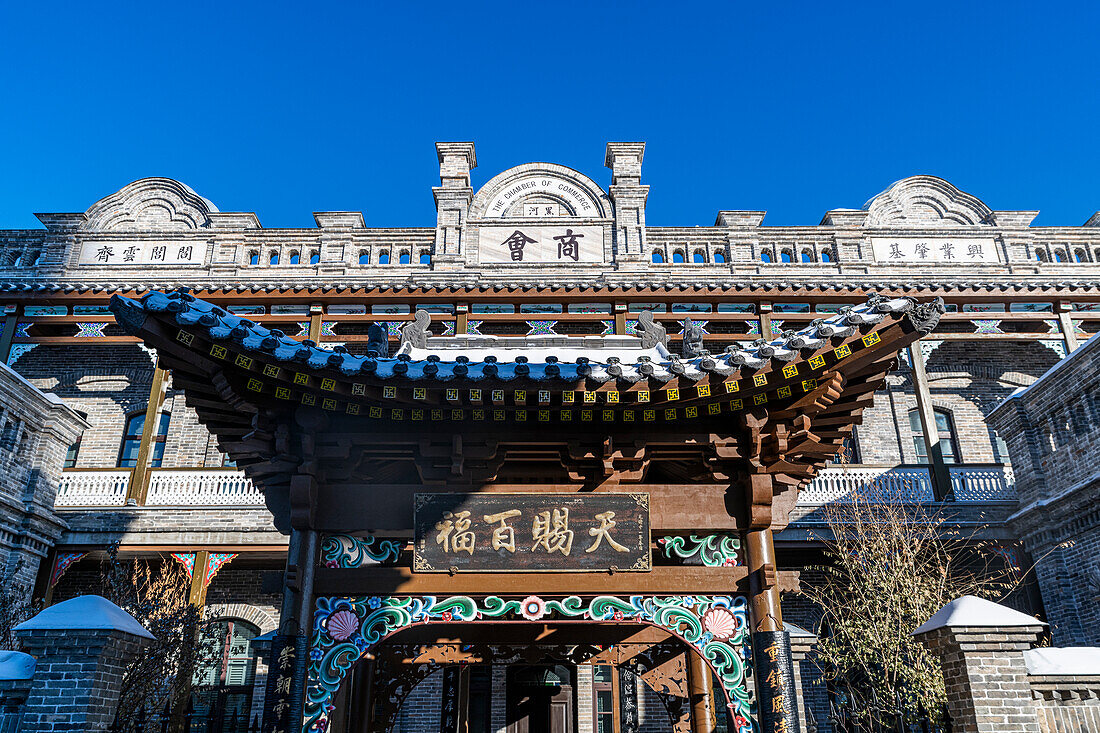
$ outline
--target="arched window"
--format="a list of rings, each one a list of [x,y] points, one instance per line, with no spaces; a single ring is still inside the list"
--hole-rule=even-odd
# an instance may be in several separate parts
[[[957,440],[952,415],[947,411],[938,408],[934,410],[939,442],[945,463],[957,463],[959,459]],[[909,420],[914,448],[916,453],[918,463],[927,464],[929,460],[927,448],[921,424],[919,410],[915,409],[909,411]]]
[[[773,258],[771,252],[765,250],[761,254],[761,258],[762,262],[767,263],[773,263]]]
[[[1035,251],[1036,260],[1040,262],[1048,262],[1048,257],[1047,253],[1045,249],[1037,248]]]
[[[258,265],[260,257],[260,253],[257,251],[251,251],[249,254],[249,265]]]
[[[310,252],[309,263],[310,265],[314,265],[319,264],[320,258],[320,254],[318,250],[314,250]]]
[[[1079,263],[1083,263],[1087,261],[1087,257],[1086,253],[1084,249],[1075,249],[1074,252],[1074,257],[1075,261]]]
[[[685,256],[683,252],[679,250],[675,250],[673,254],[673,263],[685,263]]]
[[[358,259],[358,264],[362,265],[366,265],[370,264],[370,255],[369,251],[360,251]]]
[[[411,257],[409,251],[402,251],[399,255],[399,264],[411,264]]]
[[[790,251],[784,249],[781,253],[781,261],[784,263],[790,263],[793,261],[793,257]]]
[[[300,264],[300,254],[296,251],[292,251],[290,255],[290,265],[296,265]]]
[[[252,691],[255,678],[255,654],[251,643],[259,634],[259,629],[250,623],[237,619],[224,619],[211,622],[210,629],[214,648],[208,662],[195,670],[191,699],[194,720],[207,721],[204,730],[217,731],[244,730],[249,725],[252,703]],[[239,727],[233,729],[234,720]]]
[[[664,263],[665,259],[663,253],[659,251],[655,251],[652,253],[651,260],[654,263]]]
[[[801,254],[801,262],[806,263],[810,263],[814,262],[814,258],[813,253],[809,250],[803,250]]]
[[[23,262],[23,258],[22,254],[18,254],[12,263],[12,267],[18,267],[22,266]]]
[[[39,251],[33,251],[30,256],[31,266],[37,266],[41,263],[42,257],[42,253]]]
[[[279,253],[276,251],[271,251],[269,258],[269,265],[279,265]]]
[[[1063,250],[1055,249],[1053,253],[1054,262],[1061,263],[1066,261]]]
[[[692,257],[693,263],[698,264],[705,264],[706,258],[702,251],[696,251]]]
[[[419,264],[426,265],[431,265],[431,255],[427,252],[422,252],[419,258]]]
[[[379,254],[378,263],[382,265],[388,265],[390,262],[390,256],[388,251],[384,251]]]
[[[713,262],[717,264],[722,264],[726,263],[726,259],[724,253],[720,251],[715,251],[712,256]]]
[[[127,418],[117,465],[119,467],[132,467],[136,466],[144,426],[145,411],[131,415]],[[151,467],[161,467],[170,420],[170,413],[161,413],[156,434],[153,438],[151,457]]]
[[[827,249],[821,250],[821,262],[825,263],[832,262],[832,257],[831,252]]]

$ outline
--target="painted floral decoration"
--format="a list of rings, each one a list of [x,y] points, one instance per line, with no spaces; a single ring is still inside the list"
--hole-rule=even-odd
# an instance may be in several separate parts
[[[521,615],[526,619],[532,621],[541,619],[545,614],[546,610],[544,601],[537,596],[532,595],[525,598],[521,601],[520,608]]]

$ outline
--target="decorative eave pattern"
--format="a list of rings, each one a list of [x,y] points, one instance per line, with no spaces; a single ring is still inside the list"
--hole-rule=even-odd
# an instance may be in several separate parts
[[[939,309],[919,306],[910,298],[871,297],[866,303],[845,309],[828,319],[817,319],[803,330],[788,332],[770,342],[760,338],[747,348],[734,344],[721,354],[682,359],[672,354],[668,361],[658,362],[645,357],[637,363],[620,363],[618,359],[603,361],[599,349],[568,364],[550,356],[543,362],[533,362],[520,355],[515,362],[500,363],[491,354],[478,362],[461,355],[449,362],[446,349],[416,360],[401,352],[395,357],[357,356],[338,346],[331,350],[319,348],[314,342],[294,340],[278,329],[269,329],[180,290],[169,293],[153,292],[138,300],[114,296],[110,305],[120,324],[131,334],[139,334],[146,314],[166,315],[174,325],[218,343],[229,343],[242,351],[302,370],[334,370],[344,377],[361,377],[372,382],[394,380],[401,383],[453,383],[463,387],[487,381],[572,384],[585,379],[601,384],[616,381],[632,384],[649,379],[663,384],[677,377],[696,384],[709,375],[727,377],[744,368],[753,371],[791,363],[806,353],[817,352],[832,339],[851,337],[859,328],[878,325],[888,316],[911,315],[918,331],[926,332],[938,321]]]
[[[0,293],[93,294],[127,292],[138,294],[171,290],[182,285],[193,291],[211,295],[279,293],[299,293],[318,296],[357,292],[369,292],[417,295],[538,294],[581,294],[638,292],[659,294],[696,293],[812,293],[817,292],[842,294],[875,291],[915,293],[1023,293],[1062,291],[1099,294],[1100,287],[1095,278],[1070,279],[1039,277],[1031,279],[1009,278],[1004,279],[956,278],[935,279],[925,276],[921,282],[892,277],[883,277],[776,280],[773,275],[755,282],[749,275],[736,280],[706,278],[670,281],[643,280],[614,282],[596,279],[588,280],[512,282],[444,281],[435,282],[419,273],[414,284],[405,276],[384,279],[354,280],[334,284],[331,279],[324,281],[281,281],[223,282],[184,278],[173,281],[59,281],[56,277],[0,281]]]

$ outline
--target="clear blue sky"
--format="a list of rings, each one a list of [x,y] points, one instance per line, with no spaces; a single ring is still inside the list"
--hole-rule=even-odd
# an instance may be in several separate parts
[[[475,188],[504,168],[543,159],[575,167],[605,185],[604,145],[607,140],[647,140],[643,180],[651,185],[647,219],[651,225],[710,225],[719,209],[767,209],[766,224],[816,224],[828,208],[857,207],[898,178],[922,172],[943,176],[996,209],[1041,209],[1038,225],[1081,225],[1100,205],[1100,11],[1096,2],[653,3],[513,2],[499,4],[406,2],[330,4],[314,2],[2,3],[0,10],[0,228],[39,227],[34,211],[81,211],[135,178],[158,175],[180,179],[227,211],[256,211],[265,226],[312,226],[314,210],[362,210],[369,226],[431,226],[436,221],[430,187],[439,181],[434,140],[474,140],[478,146]]]

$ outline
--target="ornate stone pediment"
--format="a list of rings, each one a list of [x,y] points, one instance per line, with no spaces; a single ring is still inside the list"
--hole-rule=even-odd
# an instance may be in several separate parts
[[[928,228],[987,225],[995,225],[993,213],[987,205],[977,198],[960,190],[945,180],[934,176],[922,175],[901,179],[863,205],[868,214],[865,226],[873,228]]]
[[[205,227],[209,224],[209,214],[218,212],[217,207],[183,183],[167,178],[145,178],[134,182],[95,203],[86,213],[87,220],[83,228],[87,230],[100,231],[189,230]]]

